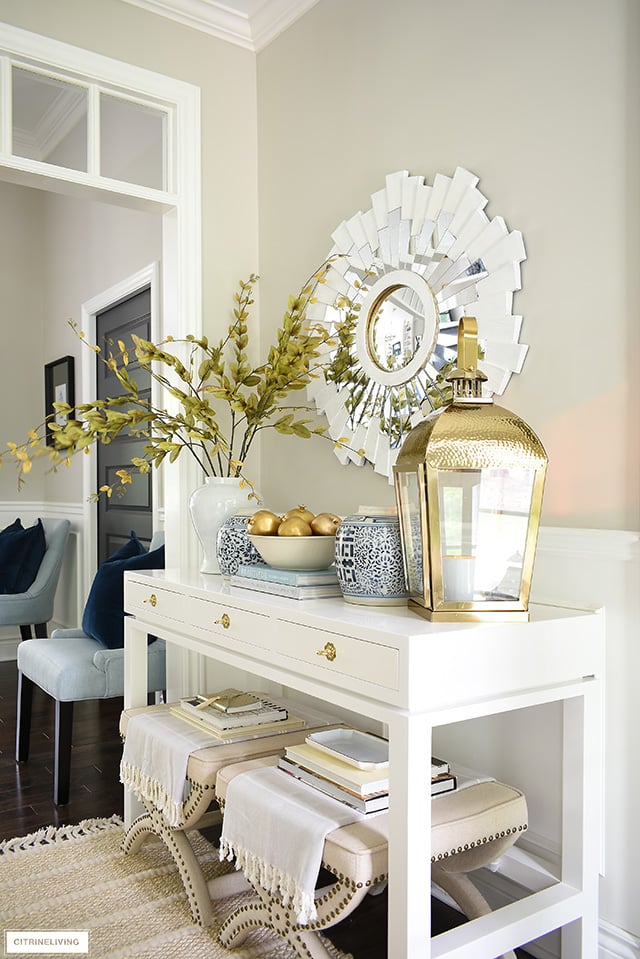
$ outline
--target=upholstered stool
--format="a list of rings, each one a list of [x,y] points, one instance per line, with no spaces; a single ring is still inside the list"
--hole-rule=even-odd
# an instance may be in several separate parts
[[[137,853],[146,838],[152,834],[162,840],[176,862],[188,899],[194,921],[201,925],[208,925],[212,922],[211,897],[187,833],[195,828],[203,828],[219,822],[221,817],[217,804],[214,809],[209,808],[216,803],[215,789],[216,775],[221,768],[246,759],[269,756],[277,763],[278,754],[283,754],[286,746],[303,743],[311,727],[286,732],[233,743],[222,743],[196,750],[190,754],[187,769],[188,796],[184,804],[184,823],[179,827],[172,827],[164,815],[149,801],[142,801],[146,811],[132,823],[125,836],[122,850],[129,855]],[[127,709],[121,714],[120,725],[121,736],[125,739],[129,720],[137,713],[170,709],[171,704]],[[241,881],[243,877],[237,874],[228,878],[231,883]],[[321,728],[337,728],[325,723]]]
[[[336,883],[316,892],[317,919],[306,925],[298,924],[295,913],[257,884],[252,884],[259,900],[241,907],[224,921],[219,933],[220,940],[228,949],[239,945],[253,926],[270,928],[279,934],[301,959],[331,959],[317,932],[330,927],[353,911],[366,895],[387,878],[388,814],[381,814],[334,830],[324,840],[323,865],[336,879]],[[466,874],[492,862],[504,853],[527,827],[527,807],[524,795],[514,787],[488,780],[435,798],[432,802],[432,880],[449,894],[468,918],[473,919],[492,910]],[[264,766],[277,765],[278,756],[242,762],[222,768],[216,778],[216,796],[223,811],[228,784],[237,774]],[[224,875],[209,885],[210,894],[220,898],[230,894]]]

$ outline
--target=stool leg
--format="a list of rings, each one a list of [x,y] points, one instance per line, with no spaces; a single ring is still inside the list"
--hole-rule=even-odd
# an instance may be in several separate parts
[[[467,875],[449,873],[432,866],[432,880],[455,901],[467,919],[472,920],[493,912],[486,900],[474,885]],[[510,950],[503,955],[502,959],[516,959],[515,953]]]
[[[54,805],[66,805],[69,800],[69,789],[72,739],[73,702],[64,702],[55,700],[55,726],[54,789]]]
[[[31,639],[32,637],[31,625],[21,625],[20,627],[21,639],[24,640]]]
[[[34,683],[19,670],[18,675],[17,702],[16,731],[16,762],[28,761],[29,753],[33,691]]]
[[[178,828],[173,828],[168,825],[162,813],[146,804],[147,812],[134,821],[125,836],[122,847],[124,854],[134,854],[138,852],[143,842],[149,835],[161,839],[170,853],[178,869],[182,883],[188,899],[193,921],[201,926],[212,925],[213,915],[209,891],[199,862],[185,832]]]
[[[39,623],[34,626],[36,638],[47,638],[48,635],[47,630],[47,623]]]

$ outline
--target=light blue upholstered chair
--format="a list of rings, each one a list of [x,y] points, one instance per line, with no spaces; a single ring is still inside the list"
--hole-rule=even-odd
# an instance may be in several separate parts
[[[73,706],[76,701],[122,697],[124,693],[124,648],[106,648],[79,629],[56,629],[50,639],[33,639],[22,642],[18,648],[18,684],[16,738],[16,761],[20,762],[28,760],[33,686],[38,686],[55,700],[54,787],[54,804],[63,805],[69,801],[69,788],[72,740]],[[153,693],[165,690],[165,644],[163,640],[155,640],[148,647],[148,692]],[[149,550],[157,549],[164,540],[164,533],[155,533]]]
[[[22,639],[30,639],[32,635],[31,629],[34,625],[36,637],[47,637],[47,624],[53,616],[54,600],[62,566],[63,558],[70,527],[69,520],[42,519],[45,535],[46,551],[35,579],[27,591],[21,593],[0,595],[0,626],[19,626]]]

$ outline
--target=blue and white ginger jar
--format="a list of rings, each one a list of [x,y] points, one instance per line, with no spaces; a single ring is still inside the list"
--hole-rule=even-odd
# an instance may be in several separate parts
[[[251,542],[248,535],[248,521],[255,510],[244,510],[232,515],[225,520],[217,534],[216,551],[217,559],[221,574],[226,577],[236,574],[240,565],[266,565],[258,552]]]
[[[335,568],[344,600],[354,604],[377,605],[405,605],[407,598],[399,523],[396,510],[362,506],[358,514],[346,517],[337,529],[335,547]]]

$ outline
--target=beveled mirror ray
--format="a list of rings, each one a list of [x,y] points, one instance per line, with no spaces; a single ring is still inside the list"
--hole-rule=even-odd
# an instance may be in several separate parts
[[[485,394],[503,393],[513,372],[521,372],[528,346],[519,343],[522,317],[512,315],[513,293],[521,288],[520,264],[526,257],[521,232],[509,231],[502,217],[489,218],[484,211],[488,201],[477,188],[479,178],[459,166],[452,177],[437,173],[431,185],[404,170],[387,175],[385,187],[371,196],[371,208],[342,222],[332,234],[333,246],[307,315],[331,330],[335,340],[324,375],[313,382],[307,393],[328,421],[337,456],[341,463],[370,464],[392,482],[392,468],[404,435],[422,417],[450,400],[450,388],[445,379],[456,362],[458,320],[465,314],[477,317],[481,368],[488,378]]]

